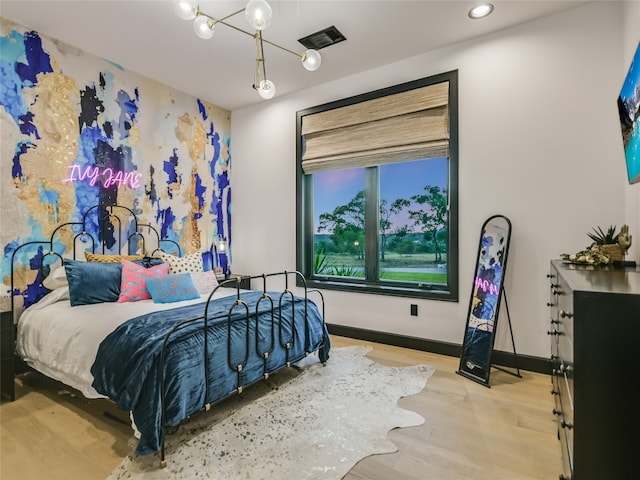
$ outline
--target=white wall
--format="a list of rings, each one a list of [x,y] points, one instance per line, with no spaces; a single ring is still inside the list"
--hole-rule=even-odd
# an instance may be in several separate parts
[[[586,233],[594,226],[629,224],[636,240],[640,242],[638,211],[639,185],[627,188],[616,101],[626,70],[624,59],[632,54],[630,47],[623,50],[623,6],[621,2],[597,2],[468,42],[452,46],[252,107],[232,112],[234,272],[255,273],[295,268],[295,139],[295,112],[301,109],[453,69],[459,69],[460,185],[460,301],[455,303],[328,291],[326,322],[460,344],[463,338],[481,223],[490,215],[501,212],[512,220],[513,233],[505,284],[518,354],[549,356],[548,320],[548,260],[582,249],[589,243]],[[498,350],[511,351],[504,307],[495,344]],[[410,316],[409,303],[419,303],[419,317]],[[328,51],[323,61],[332,61]]]

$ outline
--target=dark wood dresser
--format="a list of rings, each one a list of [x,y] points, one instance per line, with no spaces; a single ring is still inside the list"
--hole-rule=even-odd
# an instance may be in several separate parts
[[[640,386],[640,376],[635,375],[635,365],[640,366],[640,268],[595,267],[567,264],[559,260],[551,262],[549,277],[550,285],[550,327],[548,333],[551,339],[552,389],[555,405],[553,412],[558,421],[558,437],[562,451],[564,471],[559,473],[559,480],[594,480],[639,478],[638,456],[640,452],[640,396],[636,393]]]

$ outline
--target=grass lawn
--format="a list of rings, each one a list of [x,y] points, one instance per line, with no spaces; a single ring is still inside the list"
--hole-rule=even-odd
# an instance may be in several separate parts
[[[446,283],[447,274],[444,269],[440,272],[425,272],[417,271],[417,269],[432,268],[437,268],[439,265],[446,264],[446,255],[441,255],[442,260],[436,262],[434,253],[414,254],[409,254],[401,255],[389,251],[385,256],[385,261],[380,262],[381,269],[399,269],[402,271],[384,271],[382,274],[382,279],[414,282],[433,283]],[[338,267],[349,273],[344,273],[344,275],[363,278],[364,259],[358,259],[355,255],[341,254],[326,254],[326,265],[330,267]]]
[[[383,272],[382,278],[386,280],[394,280],[429,283],[446,283],[446,273],[411,272]]]

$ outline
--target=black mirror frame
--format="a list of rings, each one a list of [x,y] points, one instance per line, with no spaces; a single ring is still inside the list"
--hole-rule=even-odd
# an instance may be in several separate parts
[[[499,312],[504,291],[504,284],[511,233],[511,222],[505,215],[493,215],[483,222],[478,247],[478,251],[471,294],[459,367],[456,373],[489,387],[489,380]],[[488,240],[498,239],[497,248],[487,261],[488,252],[484,249],[489,245]],[[489,308],[491,312],[489,318],[480,317],[476,315],[479,309]],[[487,274],[495,274],[494,265],[500,266],[499,279],[493,278],[489,279]],[[491,297],[492,302],[487,302],[487,290]],[[488,234],[492,227],[499,232]],[[490,304],[495,302],[495,308]]]

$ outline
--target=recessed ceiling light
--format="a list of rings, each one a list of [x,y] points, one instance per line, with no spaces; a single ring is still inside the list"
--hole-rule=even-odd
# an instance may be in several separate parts
[[[487,16],[492,13],[494,8],[493,4],[489,3],[484,3],[475,6],[470,10],[468,14],[470,18],[475,19],[479,19]]]

